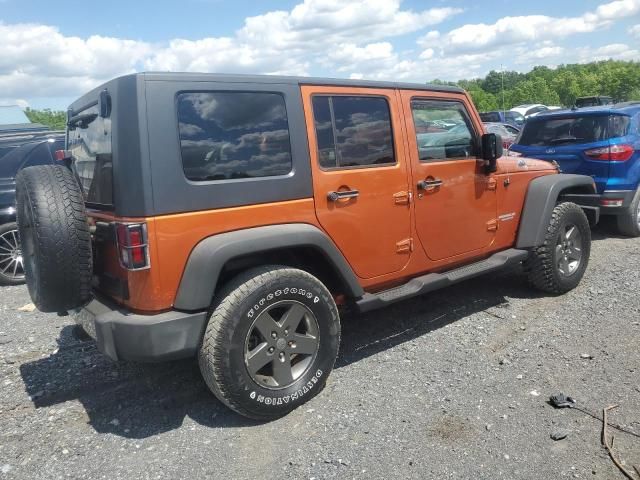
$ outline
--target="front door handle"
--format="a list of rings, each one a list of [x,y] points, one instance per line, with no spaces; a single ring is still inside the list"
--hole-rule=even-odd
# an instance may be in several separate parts
[[[334,191],[328,192],[327,197],[329,201],[335,202],[340,200],[356,198],[360,195],[358,190],[347,190],[345,191]]]
[[[419,181],[417,185],[418,189],[423,190],[430,190],[434,189],[443,185],[443,181],[439,179],[435,179],[431,178],[425,180]]]

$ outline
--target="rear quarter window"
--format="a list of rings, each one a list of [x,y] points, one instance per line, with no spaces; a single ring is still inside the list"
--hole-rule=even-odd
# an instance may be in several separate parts
[[[292,169],[292,160],[288,121],[283,94],[264,92],[208,92],[180,92],[177,97],[177,104],[180,144],[184,174],[191,181],[224,180],[287,175]]]
[[[74,126],[69,127],[68,138],[68,148],[73,160],[73,168],[79,179],[85,200],[88,204],[99,206],[113,206],[113,174],[112,151],[112,123],[110,118],[99,117],[98,105],[85,110],[77,115],[83,115],[88,120],[79,122]]]

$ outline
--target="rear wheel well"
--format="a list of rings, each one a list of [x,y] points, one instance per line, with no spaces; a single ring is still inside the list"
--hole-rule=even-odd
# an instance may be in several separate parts
[[[257,252],[233,258],[226,262],[221,271],[215,289],[215,295],[228,282],[240,273],[248,269],[263,265],[282,265],[306,271],[320,280],[335,298],[341,295],[349,296],[349,288],[337,269],[332,264],[330,260],[318,249],[308,246],[301,246]]]

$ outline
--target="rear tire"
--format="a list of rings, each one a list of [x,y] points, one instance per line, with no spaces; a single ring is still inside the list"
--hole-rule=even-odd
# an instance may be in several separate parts
[[[71,170],[59,165],[46,165],[26,168],[20,171],[16,177],[17,221],[23,256],[26,281],[32,301],[39,310],[45,312],[65,312],[82,306],[91,301],[92,258],[91,239],[81,190]]]
[[[258,420],[269,420],[281,417],[308,401],[321,391],[334,365],[340,341],[340,324],[338,311],[332,296],[323,284],[307,272],[280,266],[267,266],[249,270],[236,277],[218,294],[199,352],[199,365],[206,383],[218,399],[241,415]]]
[[[617,229],[620,234],[631,237],[636,237],[640,236],[640,187],[636,192],[630,205],[625,210],[625,211],[616,216]]]
[[[543,244],[533,249],[524,264],[530,282],[534,287],[547,293],[560,294],[570,291],[579,284],[587,267],[590,254],[591,240],[591,233],[588,220],[582,209],[574,203],[565,202],[558,204],[554,209],[545,236]]]

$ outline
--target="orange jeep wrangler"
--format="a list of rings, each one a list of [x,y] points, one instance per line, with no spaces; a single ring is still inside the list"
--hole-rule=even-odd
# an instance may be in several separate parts
[[[17,178],[17,211],[29,294],[40,311],[72,314],[97,343],[98,349],[115,360],[155,361],[197,356],[206,383],[219,399],[239,414],[258,419],[279,418],[321,391],[334,365],[340,342],[339,305],[351,304],[363,312],[522,262],[534,287],[556,295],[576,287],[586,270],[590,251],[590,223],[597,222],[599,210],[590,199],[596,188],[591,177],[558,174],[555,166],[545,161],[503,157],[500,137],[484,133],[478,113],[464,90],[448,86],[267,76],[161,73],[143,73],[116,78],[79,99],[69,107],[66,149],[57,153],[58,165],[25,168]]]

